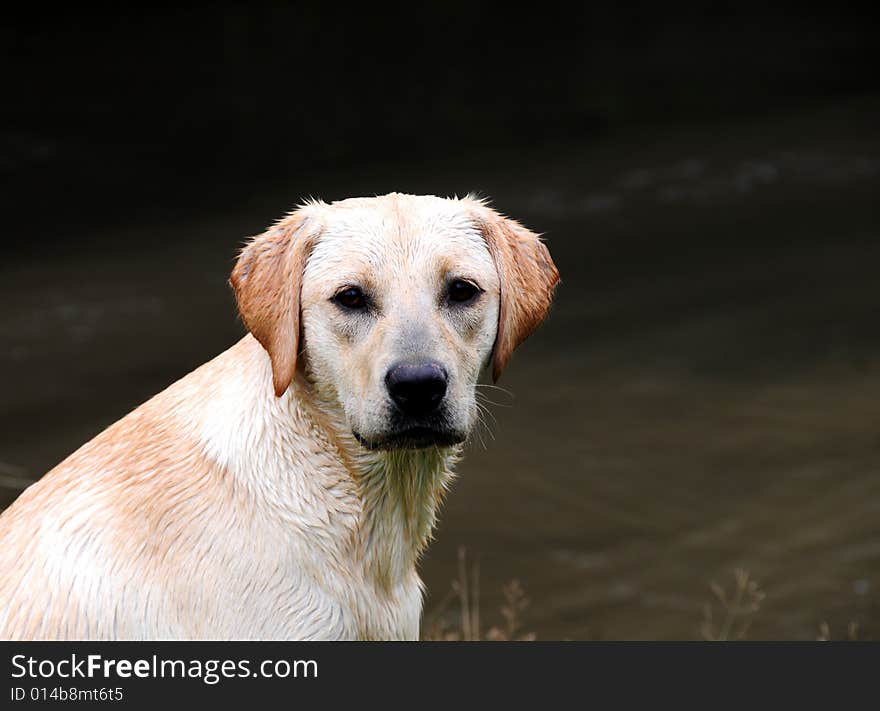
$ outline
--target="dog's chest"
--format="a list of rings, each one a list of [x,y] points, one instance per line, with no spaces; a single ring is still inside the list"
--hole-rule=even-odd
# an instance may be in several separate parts
[[[247,595],[248,602],[239,608],[243,614],[233,621],[232,636],[239,638],[329,640],[418,640],[422,601],[420,585],[414,569],[409,578],[390,588],[377,586],[354,567],[349,571],[327,570],[322,574],[304,574],[291,571],[285,575],[279,570],[277,579],[264,579],[261,593]]]
[[[422,603],[421,585],[415,567],[415,559],[401,524],[393,524],[395,516],[383,516],[384,526],[365,530],[360,516],[337,510],[337,516],[327,511],[313,519],[300,512],[297,522],[252,524],[253,530],[239,532],[250,543],[239,549],[232,568],[226,565],[227,609],[239,610],[240,620],[231,615],[224,615],[236,629],[231,635],[239,638],[341,640],[418,639]]]
[[[214,417],[202,430],[201,439],[214,460],[221,463],[246,493],[248,515],[238,517],[253,529],[245,537],[240,530],[230,545],[239,550],[242,567],[236,587],[250,600],[236,605],[244,617],[236,632],[248,637],[295,639],[417,639],[423,597],[414,565],[434,522],[436,492],[445,471],[445,459],[432,453],[416,453],[395,458],[395,468],[379,453],[357,451],[342,458],[338,438],[328,432],[340,428],[286,398],[247,409],[250,424],[227,428],[229,417]],[[257,434],[253,441],[244,434]]]

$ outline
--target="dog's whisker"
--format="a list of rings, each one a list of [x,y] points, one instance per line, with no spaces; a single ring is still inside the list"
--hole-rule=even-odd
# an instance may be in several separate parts
[[[480,429],[484,430],[494,442],[495,438],[495,435],[485,416],[486,415],[491,416],[497,426],[497,421],[492,413],[478,402],[477,403],[477,430],[478,434],[483,442],[485,449],[485,440],[482,440],[482,436],[480,433]]]
[[[480,425],[486,429],[486,431],[491,433],[492,429],[489,424],[487,416],[492,417],[492,413],[483,408],[478,411],[478,421]],[[496,425],[499,423],[495,422],[494,424]]]
[[[476,393],[477,397],[480,397],[485,402],[490,404],[494,406],[506,408],[510,408],[514,405],[511,403],[505,403],[497,402],[491,399],[484,393],[477,390]]]
[[[515,399],[515,394],[511,391],[499,386],[491,384],[481,383],[477,383],[475,388],[483,388],[497,390],[503,393],[512,399]]]
[[[476,404],[479,411],[487,415],[492,418],[493,423],[498,427],[498,422],[496,417],[492,411],[481,402],[480,394],[477,392]]]

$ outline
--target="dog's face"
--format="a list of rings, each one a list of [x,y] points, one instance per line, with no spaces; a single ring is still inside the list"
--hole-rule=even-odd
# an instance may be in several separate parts
[[[350,200],[327,207],[323,229],[308,259],[302,282],[301,309],[306,362],[311,381],[341,405],[354,434],[363,445],[373,448],[418,447],[463,442],[475,419],[475,385],[495,341],[499,303],[499,281],[493,259],[480,232],[454,202],[430,198],[399,198],[395,200]]]
[[[454,445],[465,439],[476,421],[476,384],[483,366],[493,357],[496,379],[512,351],[544,318],[559,276],[544,246],[533,233],[492,211],[479,201],[392,194],[385,197],[347,200],[332,204],[310,203],[246,246],[231,278],[244,321],[271,356],[276,395],[285,392],[298,364],[321,399],[338,405],[358,442],[372,450]]]

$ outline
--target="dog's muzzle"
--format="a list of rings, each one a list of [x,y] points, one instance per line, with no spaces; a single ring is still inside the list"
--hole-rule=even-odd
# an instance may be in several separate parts
[[[463,442],[467,435],[449,426],[445,405],[445,399],[449,375],[443,366],[435,362],[406,362],[393,365],[386,374],[385,383],[391,403],[388,430],[378,438],[366,438],[355,432],[355,436],[362,445],[370,449],[417,449],[435,446],[450,446]]]

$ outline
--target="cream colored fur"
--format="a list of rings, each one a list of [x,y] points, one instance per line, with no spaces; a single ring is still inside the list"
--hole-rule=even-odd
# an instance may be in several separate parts
[[[400,357],[431,357],[449,369],[449,423],[468,433],[475,423],[475,381],[490,359],[499,373],[513,348],[544,318],[558,276],[538,237],[477,201],[395,195],[376,198],[306,205],[249,243],[232,277],[244,322],[253,333],[162,392],[91,440],[25,491],[0,518],[0,639],[417,639],[423,598],[416,564],[429,539],[461,445],[372,451],[356,441],[353,431],[378,437],[390,427],[383,375]],[[331,301],[334,291],[349,282],[367,283],[378,301],[375,315],[354,320]],[[451,273],[477,280],[485,291],[469,311],[448,309],[437,299],[446,277]]]

